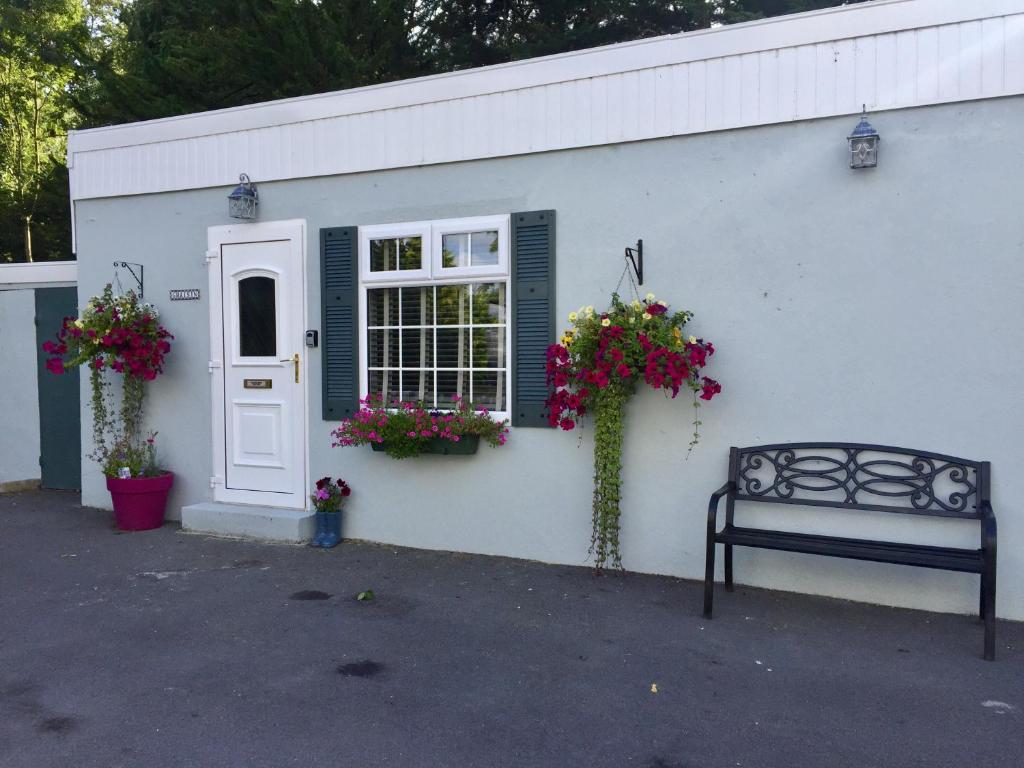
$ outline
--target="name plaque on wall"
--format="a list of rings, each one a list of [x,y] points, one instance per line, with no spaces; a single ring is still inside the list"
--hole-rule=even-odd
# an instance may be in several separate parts
[[[272,379],[243,379],[243,385],[245,389],[271,389],[273,384]]]
[[[171,301],[183,301],[200,300],[200,289],[196,288],[191,289],[171,289],[169,292]]]

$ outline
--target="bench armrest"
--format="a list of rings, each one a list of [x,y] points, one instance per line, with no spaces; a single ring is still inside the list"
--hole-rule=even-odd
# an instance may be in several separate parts
[[[736,488],[735,482],[729,481],[711,495],[708,508],[708,529],[709,535],[713,535],[715,531],[717,520],[717,512],[720,500],[727,495],[735,492]]]

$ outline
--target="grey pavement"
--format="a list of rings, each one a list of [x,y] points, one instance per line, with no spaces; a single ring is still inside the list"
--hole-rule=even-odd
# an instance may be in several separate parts
[[[164,766],[558,766],[669,768],[717,767],[1014,766],[1024,765],[1024,624],[1000,622],[996,663],[981,660],[982,631],[975,619],[746,588],[718,596],[714,621],[701,619],[699,583],[639,575],[595,578],[588,569],[349,542],[332,551],[189,536],[170,524],[154,532],[118,534],[108,513],[79,507],[76,494],[32,493],[0,496],[0,767],[9,768]],[[370,587],[377,600],[358,603],[356,594]]]

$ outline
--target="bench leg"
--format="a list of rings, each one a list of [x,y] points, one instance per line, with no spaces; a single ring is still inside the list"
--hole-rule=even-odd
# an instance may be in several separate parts
[[[990,568],[988,572],[983,575],[982,582],[982,614],[984,622],[984,658],[990,661],[995,659],[995,610],[996,588],[994,568]]]
[[[713,593],[715,569],[715,543],[713,538],[709,537],[707,542],[706,559],[706,565],[704,589],[704,599],[703,616],[706,618],[711,618],[713,609]]]
[[[980,577],[979,602],[979,618],[983,623],[985,619],[985,602],[986,580],[985,574],[983,572]]]
[[[733,580],[733,546],[728,544],[724,545],[725,590],[731,593],[734,589]]]

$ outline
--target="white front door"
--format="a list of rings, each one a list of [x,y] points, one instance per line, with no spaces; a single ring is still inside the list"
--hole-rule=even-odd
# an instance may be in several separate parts
[[[306,398],[304,355],[304,224],[297,221],[210,228],[211,290],[219,293],[220,312],[214,312],[211,348],[221,359],[210,361],[214,379],[214,411],[215,455],[214,499],[301,509],[306,505]]]

